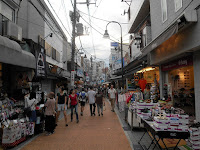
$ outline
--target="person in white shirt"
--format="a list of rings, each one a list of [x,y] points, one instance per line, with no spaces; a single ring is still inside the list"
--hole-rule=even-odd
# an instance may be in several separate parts
[[[111,107],[113,108],[110,110],[114,112],[115,104],[116,95],[116,91],[113,87],[113,85],[110,86],[112,87],[108,90],[109,98],[111,102]]]
[[[94,115],[95,117],[95,107],[96,109],[95,101],[95,97],[96,93],[93,89],[93,87],[91,87],[87,94],[89,100],[90,108],[90,112],[92,117]],[[92,112],[92,108],[93,106],[93,110]]]

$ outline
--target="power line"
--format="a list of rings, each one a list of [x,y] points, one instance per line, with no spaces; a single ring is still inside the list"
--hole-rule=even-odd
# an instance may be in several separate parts
[[[64,10],[66,19],[67,20],[67,24],[69,29],[69,32],[71,32],[71,30],[67,16],[68,16],[67,11],[65,10],[67,10],[65,5],[64,0],[61,0],[61,1],[63,5]]]
[[[91,21],[92,24],[100,29],[104,32],[106,30],[103,30],[103,29],[99,27],[95,24],[92,22]],[[111,37],[117,41],[118,41],[118,39],[111,35],[109,36]]]
[[[94,51],[94,56],[96,57],[95,49],[93,37],[92,27],[91,30],[92,43]],[[90,25],[91,23],[91,19],[90,14],[89,5],[87,5],[88,11],[89,19]]]
[[[99,18],[92,16],[91,17],[105,22],[111,22],[111,21]],[[83,12],[79,10],[79,12],[84,13],[82,14],[88,15],[88,14]],[[127,23],[119,23],[122,24],[129,24]]]
[[[102,1],[103,0],[101,0],[98,5],[92,16],[94,16],[94,15],[99,7]]]
[[[50,6],[59,20],[62,25],[70,37],[73,37],[71,35],[65,27],[61,20],[57,14],[53,7],[49,1],[50,0],[47,0]]]

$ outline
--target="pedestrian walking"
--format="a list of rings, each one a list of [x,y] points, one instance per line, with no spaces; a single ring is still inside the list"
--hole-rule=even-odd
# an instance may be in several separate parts
[[[95,100],[95,96],[96,94],[94,90],[93,91],[93,87],[92,86],[88,92],[88,94],[87,94],[90,106],[90,112],[92,117],[94,115],[95,117],[95,107],[96,109]],[[93,107],[93,111],[92,109]]]
[[[75,90],[72,89],[70,93],[72,94],[69,95],[69,99],[71,107],[71,123],[73,120],[73,109],[75,109],[76,116],[77,122],[78,123],[79,123],[78,112],[78,98],[76,92],[75,94]]]
[[[55,113],[56,115],[55,106],[55,96],[54,92],[50,92],[48,95],[47,102],[46,100],[45,107],[45,131],[47,132],[46,135],[50,135],[54,133],[55,125]]]
[[[102,91],[99,89],[95,97],[96,98],[96,102],[97,106],[98,114],[100,117],[100,111],[101,109],[101,114],[103,117],[103,109],[104,97]]]
[[[64,92],[64,91],[63,87],[60,87],[59,89],[59,93],[57,95],[56,104],[56,108],[58,112],[57,111],[56,120],[56,124],[57,126],[58,119],[60,115],[60,112],[63,112],[65,120],[65,125],[68,126],[67,121],[67,112],[66,114],[67,108],[67,103],[66,105],[67,101],[67,96]]]
[[[108,90],[109,98],[111,102],[111,108],[112,106],[111,111],[115,112],[114,111],[115,105],[116,94],[116,91],[113,87],[113,85],[110,86],[112,87]]]
[[[80,99],[79,97],[80,101],[81,107],[81,116],[83,116],[83,113],[86,101],[87,94],[84,89],[85,88],[83,88],[79,95]]]

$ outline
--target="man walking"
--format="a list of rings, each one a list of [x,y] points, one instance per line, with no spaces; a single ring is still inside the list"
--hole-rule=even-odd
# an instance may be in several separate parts
[[[83,113],[86,101],[86,97],[87,95],[84,89],[85,88],[83,88],[79,95],[80,99],[81,109],[81,116],[83,116]]]
[[[113,85],[110,86],[112,87],[108,90],[109,98],[111,102],[111,107],[113,108],[110,110],[114,112],[115,104],[116,95],[116,91],[113,87]]]
[[[95,96],[96,94],[94,90],[93,92],[93,88],[92,86],[88,92],[87,96],[88,96],[90,106],[90,110],[91,116],[94,115],[95,117],[95,106],[96,108],[95,101]],[[92,112],[92,108],[93,106],[93,110]]]

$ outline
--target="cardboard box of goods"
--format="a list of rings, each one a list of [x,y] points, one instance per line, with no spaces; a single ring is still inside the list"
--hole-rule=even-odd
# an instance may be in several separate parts
[[[160,117],[154,117],[154,121],[159,124],[169,124],[169,118],[163,119],[158,118]]]
[[[178,129],[178,127],[176,126],[168,126],[168,131],[177,131]]]
[[[200,135],[195,136],[191,135],[190,138],[192,142],[194,142],[197,141],[195,142],[200,141]]]
[[[170,117],[170,125],[173,126],[179,126],[179,118],[177,117]]]
[[[200,135],[200,132],[198,128],[189,128],[189,130],[187,131],[189,131],[191,136],[196,136]]]
[[[182,119],[189,119],[189,115],[180,115],[179,118]]]
[[[157,130],[162,131],[167,131],[168,129],[168,125],[162,124],[158,124],[154,122],[154,126]]]
[[[188,126],[179,126],[177,129],[177,131],[182,131],[187,132],[188,130]]]

